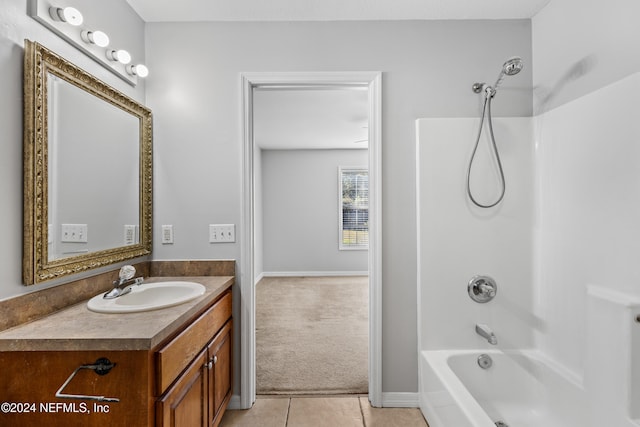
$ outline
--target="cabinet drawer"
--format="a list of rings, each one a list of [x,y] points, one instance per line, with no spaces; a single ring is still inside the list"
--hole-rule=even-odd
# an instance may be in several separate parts
[[[231,294],[227,293],[187,328],[157,352],[157,393],[162,394],[168,387],[206,345],[231,316],[232,310],[232,301]]]

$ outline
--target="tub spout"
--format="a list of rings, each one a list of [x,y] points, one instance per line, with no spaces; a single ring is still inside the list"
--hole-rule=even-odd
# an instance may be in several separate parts
[[[486,339],[487,339],[488,343],[493,345],[497,345],[497,339],[493,331],[485,324],[476,324],[475,327],[475,331],[481,336]]]

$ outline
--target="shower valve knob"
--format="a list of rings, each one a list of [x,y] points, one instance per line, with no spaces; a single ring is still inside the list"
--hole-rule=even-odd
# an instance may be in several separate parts
[[[485,303],[493,299],[497,292],[497,285],[494,279],[488,276],[475,276],[468,282],[468,293],[472,300],[479,303]]]

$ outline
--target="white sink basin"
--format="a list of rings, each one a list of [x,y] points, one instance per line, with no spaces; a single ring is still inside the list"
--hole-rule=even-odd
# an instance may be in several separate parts
[[[131,292],[113,299],[107,299],[103,298],[103,294],[99,294],[88,301],[87,306],[89,310],[102,313],[128,313],[154,310],[164,308],[181,304],[194,299],[204,294],[205,290],[204,286],[198,283],[185,281],[165,281],[167,282],[146,283],[133,287]]]

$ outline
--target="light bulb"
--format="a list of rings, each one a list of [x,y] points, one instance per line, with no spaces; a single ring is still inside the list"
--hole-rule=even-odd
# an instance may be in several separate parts
[[[144,78],[148,76],[149,72],[148,68],[144,65],[143,64],[139,64],[134,67],[136,73],[139,77]]]
[[[148,76],[149,72],[148,68],[144,65],[142,64],[139,64],[135,65],[130,65],[126,67],[127,72],[131,75],[134,76],[138,76],[142,78],[144,78]]]
[[[107,58],[113,61],[117,61],[125,65],[130,63],[131,61],[131,55],[125,50],[120,49],[122,50],[107,50],[106,54]]]
[[[52,18],[57,21],[62,21],[74,26],[78,26],[82,25],[83,21],[83,17],[81,13],[76,9],[72,7],[59,8],[55,7],[51,7],[49,10]]]
[[[81,37],[83,41],[90,44],[94,44],[100,47],[104,47],[108,46],[110,40],[107,34],[101,31],[91,31],[85,30],[81,32]]]

